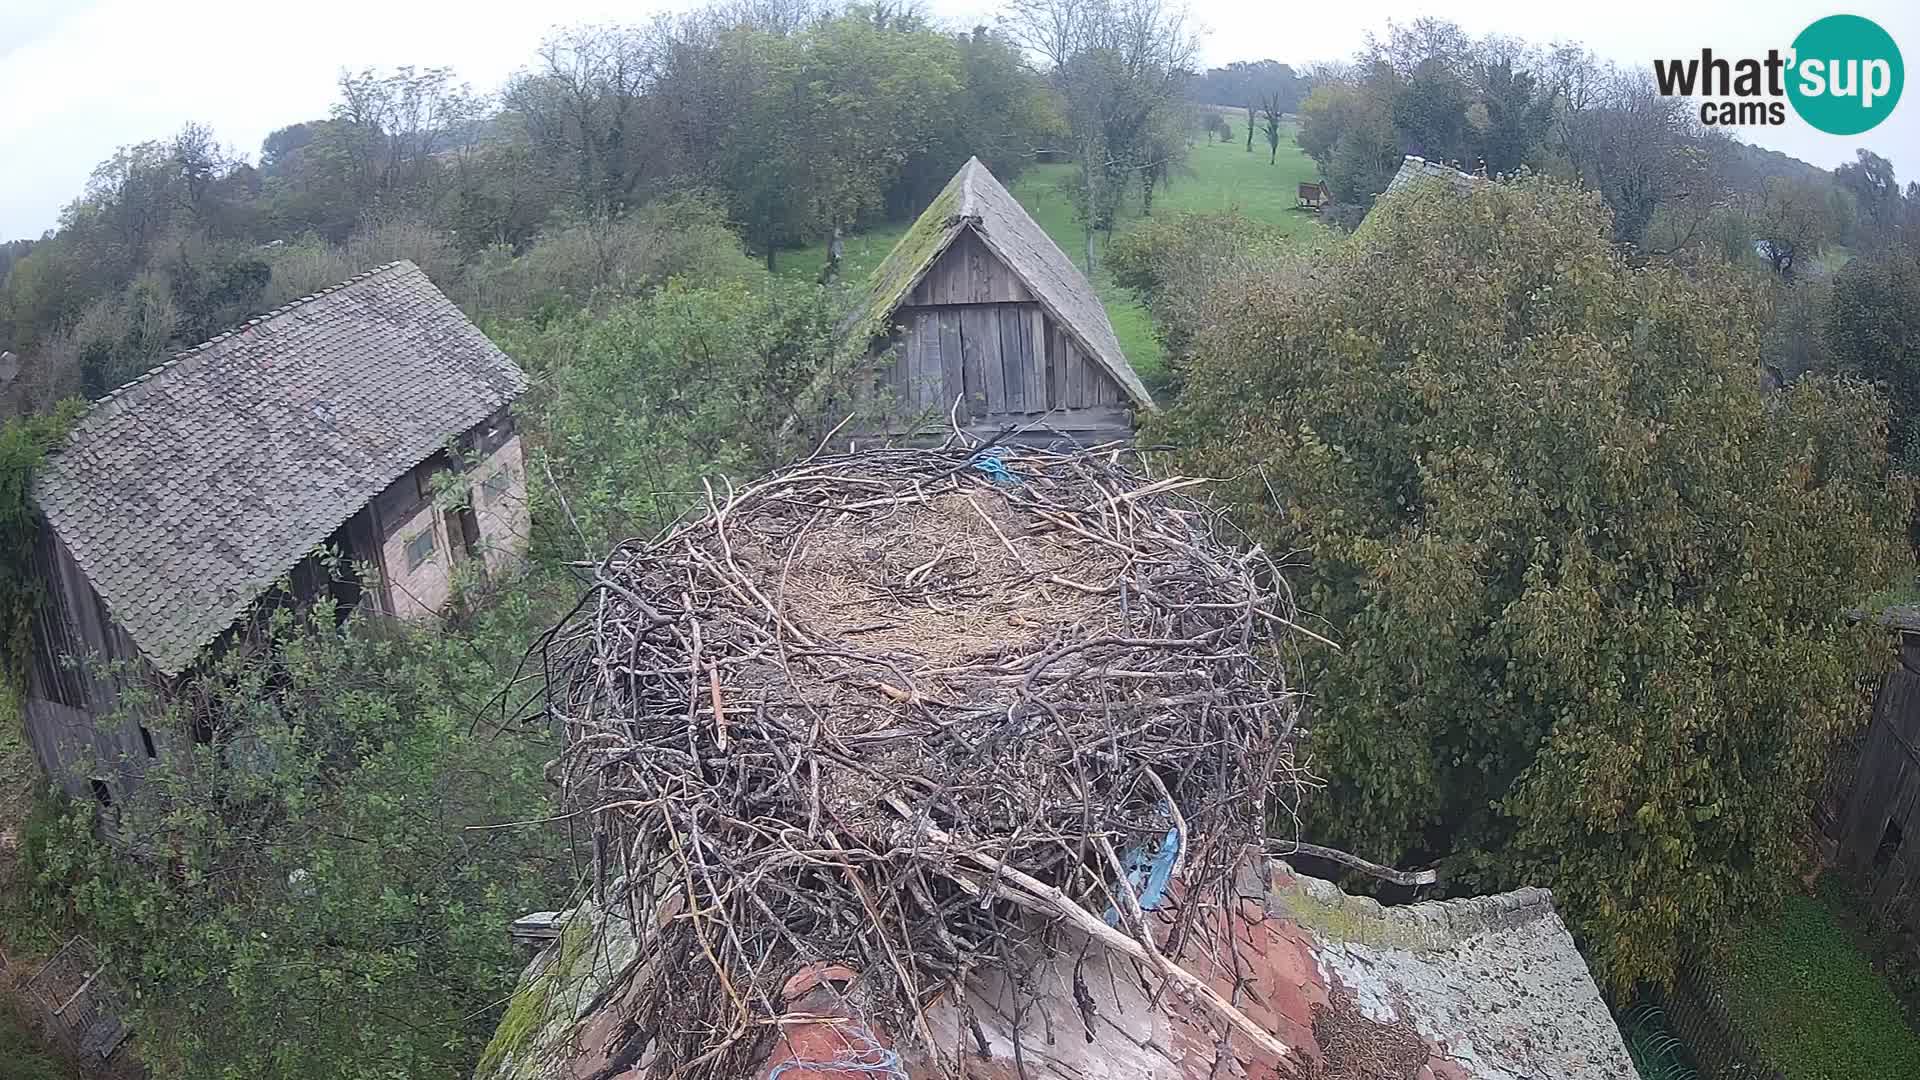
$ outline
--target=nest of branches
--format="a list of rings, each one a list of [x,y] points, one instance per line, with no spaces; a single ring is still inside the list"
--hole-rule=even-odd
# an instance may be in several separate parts
[[[1230,1024],[1245,1021],[1166,957],[1140,910],[1170,851],[1188,912],[1223,894],[1246,849],[1297,804],[1300,780],[1290,753],[1298,706],[1284,671],[1295,615],[1276,565],[1185,492],[1199,481],[1145,476],[1120,452],[947,448],[815,456],[738,490],[709,491],[705,509],[652,540],[626,542],[592,570],[592,589],[545,644],[551,710],[568,736],[557,770],[575,807],[592,814],[606,875],[623,875],[648,974],[631,1022],[651,1036],[650,1075],[743,1076],[768,1052],[785,982],[802,965],[831,962],[859,972],[859,1008],[906,1039],[930,1040],[923,1009],[987,966],[1021,969],[1074,933],[1155,968]]]

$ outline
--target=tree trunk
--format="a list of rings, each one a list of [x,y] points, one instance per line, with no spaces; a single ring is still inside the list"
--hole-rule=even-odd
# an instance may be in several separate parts
[[[818,283],[824,285],[831,284],[838,278],[844,251],[842,226],[836,224],[833,229],[827,252],[827,260],[818,277]]]
[[[1253,153],[1253,144],[1255,125],[1255,120],[1254,109],[1250,104],[1247,109],[1248,117],[1248,133],[1246,147],[1246,152]]]
[[[1095,247],[1095,229],[1090,221],[1085,227],[1084,233],[1085,241],[1085,271],[1090,279],[1094,269]]]

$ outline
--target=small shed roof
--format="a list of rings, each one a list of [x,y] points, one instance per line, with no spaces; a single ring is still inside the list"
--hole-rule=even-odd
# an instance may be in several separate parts
[[[1124,388],[1135,403],[1151,410],[1153,399],[1121,350],[1105,309],[1086,277],[977,157],[971,157],[930,204],[876,270],[863,314],[875,320],[887,319],[964,230],[971,229],[1016,274],[1057,322]]]
[[[170,676],[182,670],[272,584],[389,484],[522,392],[527,379],[410,261],[386,265],[271,312],[177,356],[96,402],[35,478],[34,500],[117,621],[159,671]]]
[[[1461,193],[1469,192],[1475,184],[1485,182],[1485,178],[1476,176],[1452,167],[1414,155],[1407,155],[1382,195],[1389,195],[1429,177],[1447,180]]]

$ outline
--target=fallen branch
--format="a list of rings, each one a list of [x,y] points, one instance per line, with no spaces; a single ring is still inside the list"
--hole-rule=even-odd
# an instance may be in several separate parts
[[[1409,887],[1436,884],[1438,880],[1438,870],[1404,871],[1373,862],[1334,848],[1301,842],[1292,843],[1290,850],[1273,852],[1281,857],[1296,853],[1331,861],[1388,882]]]

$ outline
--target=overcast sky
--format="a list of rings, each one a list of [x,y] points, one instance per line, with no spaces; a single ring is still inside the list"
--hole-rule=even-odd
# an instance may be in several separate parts
[[[254,0],[0,0],[0,239],[39,235],[79,191],[92,167],[120,145],[167,136],[191,120],[210,125],[223,142],[252,159],[268,131],[326,113],[340,69],[404,64],[452,66],[478,89],[492,89],[529,59],[539,38],[556,23],[630,21],[688,4],[582,0],[330,0],[325,5],[260,3]],[[1203,56],[1210,65],[1269,57],[1296,65],[1349,57],[1369,31],[1427,14],[1451,18],[1476,36],[1495,31],[1539,42],[1574,40],[1621,64],[1646,65],[1656,57],[1696,55],[1703,45],[1736,57],[1782,48],[1811,20],[1838,12],[1866,15],[1886,28],[1910,59],[1920,59],[1920,5],[1910,0],[1865,0],[1834,8],[1775,0],[1622,0],[1578,5],[1539,0],[1496,0],[1482,3],[1380,0],[1333,3],[1278,0],[1193,0],[1192,10],[1207,29]],[[1903,180],[1920,177],[1920,92],[1906,93],[1891,118],[1862,137],[1826,137],[1789,116],[1788,127],[1744,129],[1742,136],[1828,168],[1847,159],[1863,144],[1892,159]],[[991,18],[993,0],[930,0],[935,15],[965,23]]]

